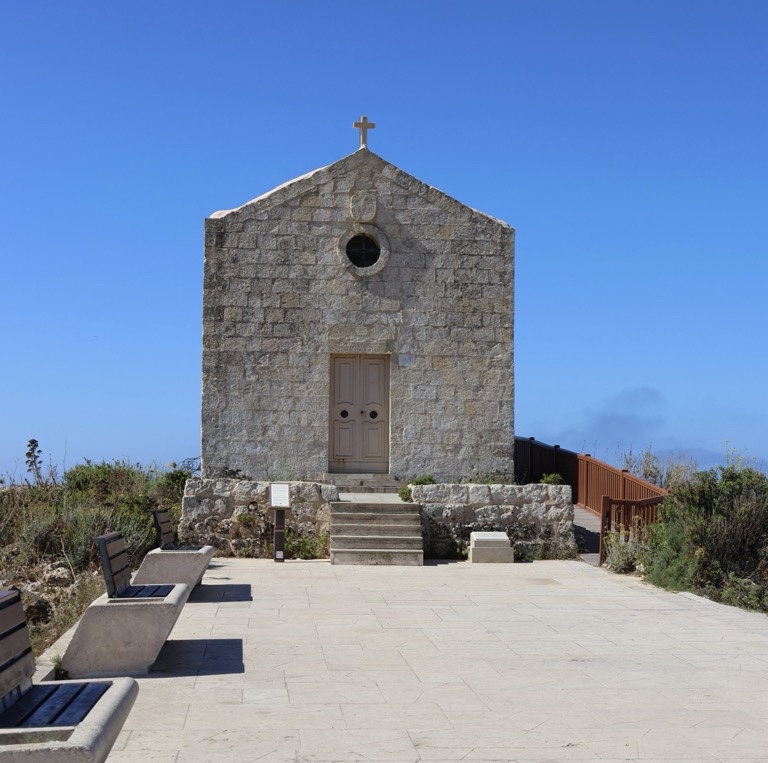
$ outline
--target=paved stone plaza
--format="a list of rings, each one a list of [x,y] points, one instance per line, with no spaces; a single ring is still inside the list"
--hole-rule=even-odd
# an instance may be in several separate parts
[[[415,567],[332,566],[325,561],[274,563],[268,560],[214,559],[200,587],[193,592],[151,676],[140,679],[140,694],[109,761],[455,761],[559,761],[584,760],[765,761],[768,754],[768,618],[718,605],[690,595],[669,593],[579,562],[557,561],[502,565],[444,563]]]

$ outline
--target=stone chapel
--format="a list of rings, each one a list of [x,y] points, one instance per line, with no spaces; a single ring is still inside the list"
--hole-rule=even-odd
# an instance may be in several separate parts
[[[374,125],[362,119],[360,149],[332,164],[288,182],[234,209],[215,212],[205,222],[203,314],[202,477],[242,475],[252,479],[324,479],[331,473],[386,474],[402,479],[431,474],[438,482],[487,477],[499,482],[513,482],[514,421],[513,340],[514,230],[504,222],[466,206],[394,166],[367,149],[366,129]]]

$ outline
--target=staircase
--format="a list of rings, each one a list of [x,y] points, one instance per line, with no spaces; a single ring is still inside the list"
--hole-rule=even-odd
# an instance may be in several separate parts
[[[383,565],[423,566],[423,545],[419,505],[402,502],[396,494],[350,493],[339,493],[340,500],[331,504],[330,550],[331,564]]]

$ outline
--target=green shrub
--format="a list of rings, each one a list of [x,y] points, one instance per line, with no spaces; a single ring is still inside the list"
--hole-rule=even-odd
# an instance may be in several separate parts
[[[563,484],[563,479],[561,475],[557,473],[543,474],[540,480],[540,484],[561,485]]]
[[[308,560],[309,559],[327,558],[330,553],[330,537],[328,533],[324,533],[320,536],[313,534],[308,534],[300,535],[291,528],[287,528],[285,539],[285,557],[288,559],[295,558]]]
[[[156,490],[156,497],[157,505],[165,508],[174,506],[180,504],[183,497],[186,481],[193,476],[192,472],[188,469],[184,468],[174,468],[169,471],[162,474],[158,480]]]
[[[645,538],[644,528],[637,526],[630,529],[620,528],[615,531],[606,534],[603,539],[605,555],[605,566],[617,573],[626,574],[644,570],[648,559],[649,550]]]
[[[726,604],[756,611],[768,611],[768,585],[729,574],[721,591],[714,593],[713,597]]]
[[[427,475],[414,478],[409,481],[409,485],[402,488],[398,491],[398,494],[401,499],[406,502],[412,502],[412,495],[411,486],[416,485],[420,485],[435,484],[435,478],[431,475]]]
[[[660,521],[648,529],[649,561],[647,578],[650,582],[670,588],[712,591],[724,591],[737,580],[748,580],[760,586],[768,582],[768,477],[751,467],[730,464],[724,467],[696,473],[690,481],[674,488],[661,506]]]

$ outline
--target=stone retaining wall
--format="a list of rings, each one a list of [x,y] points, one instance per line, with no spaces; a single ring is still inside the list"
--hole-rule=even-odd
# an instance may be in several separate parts
[[[258,557],[269,553],[268,549],[273,540],[274,524],[273,512],[269,510],[269,482],[228,479],[208,479],[194,478],[187,481],[182,504],[182,515],[179,527],[179,538],[182,543],[213,545],[219,555],[232,555]],[[290,482],[291,511],[286,513],[286,526],[292,528],[298,536],[313,535],[320,536],[330,531],[330,502],[339,499],[336,486],[312,482]]]
[[[512,540],[518,557],[560,557],[575,554],[571,487],[539,484],[523,485],[435,484],[412,486],[413,501],[421,506],[425,558],[456,558],[464,555],[472,531],[505,531]],[[273,515],[269,508],[269,482],[231,479],[210,479],[192,478],[186,484],[178,535],[182,543],[213,545],[219,555],[263,556],[268,554],[274,531]],[[292,510],[286,514],[286,524],[299,536],[313,535],[320,536],[330,531],[331,502],[338,500],[337,486],[314,482],[290,482]]]
[[[511,539],[518,559],[530,556],[548,558],[572,556],[576,550],[573,526],[574,513],[570,486],[537,484],[523,485],[483,484],[436,484],[432,485],[413,485],[412,490],[413,501],[421,505],[425,558],[449,558],[464,555],[472,531],[505,531]]]

